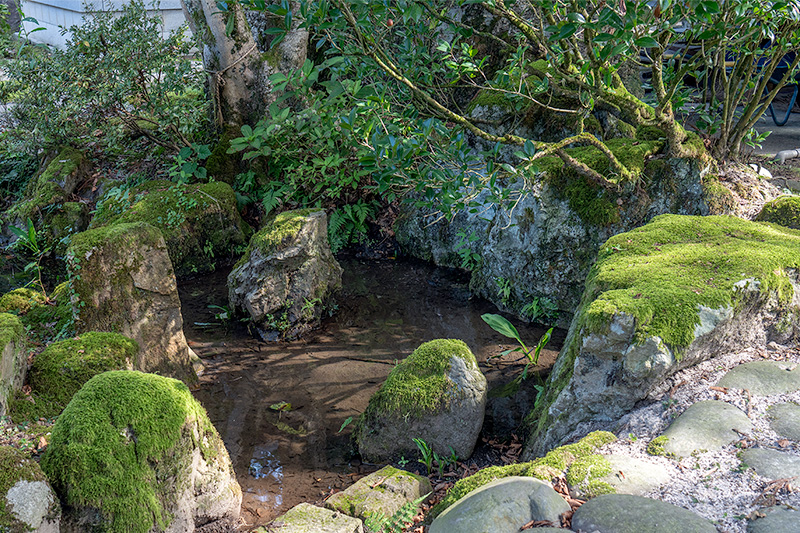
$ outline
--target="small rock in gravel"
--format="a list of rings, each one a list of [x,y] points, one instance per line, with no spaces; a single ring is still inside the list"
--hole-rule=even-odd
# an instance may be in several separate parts
[[[765,517],[749,521],[747,527],[747,533],[797,533],[800,529],[800,511],[778,507],[773,507],[764,511]]]
[[[721,387],[737,388],[749,390],[751,394],[763,396],[793,392],[800,389],[800,370],[795,369],[797,364],[774,361],[754,361],[737,366],[732,369],[716,384]]]
[[[592,499],[577,509],[572,520],[572,530],[596,533],[640,533],[647,532],[670,533],[716,533],[717,529],[710,521],[681,507],[660,501],[633,495],[609,494]]]
[[[791,453],[768,449],[758,448],[752,448],[742,452],[741,459],[747,465],[753,468],[758,475],[772,480],[795,477],[800,477],[800,457]],[[800,531],[800,522],[798,525],[798,531]]]
[[[734,429],[745,434],[752,431],[753,425],[744,412],[734,406],[724,402],[711,400],[698,402],[688,407],[670,426],[663,434],[667,439],[663,447],[666,454],[681,457],[690,456],[693,452],[703,450],[710,451],[720,449],[724,446],[737,440],[740,436]]]
[[[786,402],[771,406],[767,411],[770,421],[770,428],[780,436],[791,439],[796,441],[800,441],[800,405],[790,402]]]
[[[301,503],[279,517],[271,524],[265,528],[259,528],[253,533],[268,533],[274,531],[279,531],[283,533],[364,533],[362,521],[348,516],[342,513],[317,507],[307,503]]]
[[[534,478],[511,476],[494,481],[472,492],[447,509],[432,522],[429,533],[517,533],[522,526],[532,521],[547,520],[556,525],[560,525],[560,514],[570,510],[570,506],[549,484]]]

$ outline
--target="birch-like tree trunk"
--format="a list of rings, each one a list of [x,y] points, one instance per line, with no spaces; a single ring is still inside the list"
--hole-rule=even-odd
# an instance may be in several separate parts
[[[269,81],[269,76],[277,72],[287,73],[303,64],[306,58],[308,38],[308,31],[299,27],[302,22],[299,17],[293,17],[291,26],[282,42],[273,49],[268,49],[272,36],[264,34],[263,30],[276,26],[267,12],[247,12],[235,1],[228,3],[228,13],[220,12],[215,0],[182,0],[183,9],[192,31],[203,47],[202,54],[204,67],[209,77],[209,87],[214,103],[214,112],[219,127],[234,126],[256,122],[263,114],[268,105],[277,98]]]

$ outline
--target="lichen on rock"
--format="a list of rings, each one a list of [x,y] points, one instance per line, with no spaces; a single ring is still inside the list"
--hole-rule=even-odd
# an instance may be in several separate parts
[[[186,385],[174,379],[131,371],[112,371],[95,376],[77,393],[53,426],[51,441],[40,464],[65,504],[65,520],[71,524],[98,531],[134,533],[194,531],[195,527],[215,521],[235,521],[238,517],[241,495],[226,449],[203,408],[192,396]]]
[[[7,446],[0,446],[0,530],[10,533],[45,532],[57,532],[61,509],[59,502],[53,493],[44,474],[36,461],[14,448]]]

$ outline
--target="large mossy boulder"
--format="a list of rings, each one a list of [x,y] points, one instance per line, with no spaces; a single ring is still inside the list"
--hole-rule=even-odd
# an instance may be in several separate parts
[[[25,342],[25,332],[22,324],[17,316],[6,313],[0,313],[0,416],[5,415],[8,407],[9,402],[15,391],[21,389],[27,368],[27,358]]]
[[[213,271],[217,263],[233,257],[245,245],[252,231],[239,215],[235,194],[230,185],[222,182],[213,182],[204,184],[182,185],[163,180],[156,180],[143,183],[121,195],[105,197],[90,226],[94,228],[119,223],[130,223],[143,222],[158,228],[162,233],[177,277]]]
[[[30,180],[24,193],[23,199],[15,204],[0,217],[0,223],[4,236],[0,236],[0,245],[5,245],[15,239],[8,228],[11,224],[21,228],[25,226],[27,219],[31,219],[39,228],[44,219],[47,212],[60,209],[67,199],[76,189],[80,181],[86,174],[88,167],[88,162],[84,155],[78,150],[70,147],[65,147],[58,152],[39,173]]]
[[[89,379],[98,374],[113,370],[132,370],[139,350],[136,342],[120,334],[103,332],[86,332],[77,337],[51,344],[42,352],[35,357],[28,375],[28,383],[32,389],[29,397],[13,402],[12,416],[15,421],[32,420],[55,417],[63,410],[72,398]]]
[[[58,533],[61,511],[59,503],[38,463],[12,447],[0,445],[0,530],[9,533]]]
[[[641,179],[636,187],[624,186],[617,191],[603,188],[568,168],[558,157],[545,157],[537,161],[537,172],[506,186],[506,192],[520,200],[510,209],[500,209],[491,190],[484,190],[476,196],[477,208],[459,210],[450,221],[440,219],[438,211],[418,207],[411,203],[402,205],[395,227],[398,241],[405,253],[443,266],[466,267],[472,271],[471,289],[479,296],[489,299],[502,310],[551,324],[556,318],[552,312],[536,312],[546,298],[558,312],[558,323],[566,327],[579,304],[587,275],[603,243],[613,236],[643,225],[659,214],[671,213],[691,215],[743,214],[740,205],[774,196],[772,191],[747,190],[752,198],[739,200],[729,187],[736,189],[738,182],[722,181],[704,152],[701,141],[692,135],[687,149],[698,152],[696,158],[679,159],[662,157],[663,133],[642,131],[639,139],[613,139],[607,143],[614,154]],[[565,150],[573,157],[605,176],[615,176],[606,159],[594,146]]]
[[[800,196],[782,196],[765,204],[756,218],[759,221],[775,223],[793,229],[800,229]]]
[[[487,393],[487,382],[469,348],[461,340],[439,339],[423,344],[393,369],[384,383],[371,399],[366,410],[359,420],[355,435],[360,454],[368,461],[379,462],[417,453],[417,446],[413,439],[421,439],[440,456],[449,457],[453,452],[461,459],[470,458],[483,423]]]
[[[200,369],[199,359],[188,346],[183,331],[183,321],[175,276],[161,232],[151,225],[142,222],[126,224],[120,223],[87,231],[73,236],[68,254],[68,262],[71,282],[74,294],[72,303],[78,332],[97,331],[118,332],[136,341],[141,349],[133,367],[140,371],[155,372],[189,381],[196,380],[196,371]]]
[[[41,461],[42,467],[65,506],[63,523],[68,530],[146,533],[153,531],[190,532],[201,526],[217,522],[219,531],[232,530],[239,514],[242,495],[224,445],[201,405],[193,398],[187,386],[180,381],[155,375],[131,371],[112,371],[95,376],[77,393],[53,426],[51,441]]]
[[[616,422],[675,372],[721,353],[766,345],[770,340],[785,344],[797,338],[800,307],[800,232],[726,216],[694,217],[663,214],[645,226],[609,239],[603,246],[589,276],[581,303],[547,384],[545,396],[528,418],[534,425],[524,453],[529,458],[594,428],[613,428]]]
[[[253,236],[245,253],[228,277],[229,300],[231,308],[250,317],[262,338],[269,340],[296,338],[319,323],[327,299],[341,287],[342,269],[331,253],[327,235],[327,216],[320,208],[282,212]]]

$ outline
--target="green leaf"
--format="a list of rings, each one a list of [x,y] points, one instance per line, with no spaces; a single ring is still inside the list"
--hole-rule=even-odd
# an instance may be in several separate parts
[[[522,344],[519,334],[514,325],[501,315],[487,313],[480,316],[492,329],[505,336],[514,339]]]
[[[634,43],[636,46],[644,48],[654,48],[659,46],[659,43],[652,37],[648,36],[644,36],[635,40]]]

